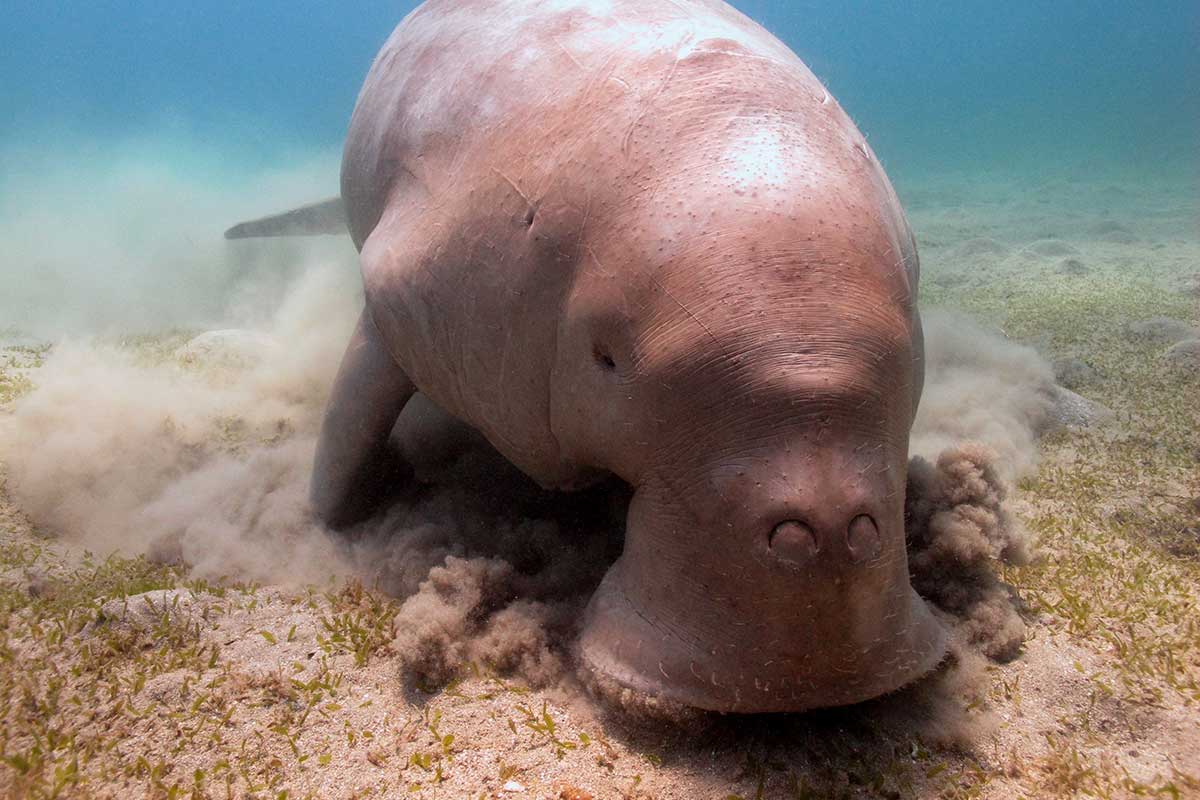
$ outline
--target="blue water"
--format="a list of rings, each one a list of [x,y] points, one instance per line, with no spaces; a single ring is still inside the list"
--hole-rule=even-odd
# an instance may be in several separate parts
[[[1035,169],[1067,163],[1088,168],[1098,163],[1171,170],[1194,160],[1200,126],[1200,4],[1193,0],[1156,0],[1152,3],[1071,0],[996,2],[932,0],[899,3],[774,0],[740,0],[734,4],[770,28],[803,57],[858,122],[889,169],[903,171],[1001,164]],[[0,150],[59,137],[88,143],[158,134],[203,142],[251,165],[278,164],[299,148],[337,148],[369,62],[394,25],[416,3],[361,0],[352,3],[210,0],[206,3],[10,0],[4,4],[0,61]]]

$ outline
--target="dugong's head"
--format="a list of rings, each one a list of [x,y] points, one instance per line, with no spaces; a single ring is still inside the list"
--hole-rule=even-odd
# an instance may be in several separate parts
[[[580,642],[582,664],[618,686],[683,705],[719,711],[793,711],[858,702],[897,689],[936,666],[944,653],[944,631],[910,586],[903,519],[909,432],[922,382],[922,339],[915,304],[917,268],[914,244],[894,194],[861,136],[814,162],[787,133],[763,125],[690,167],[664,175],[614,213],[614,222],[591,242],[558,331],[551,425],[579,460],[611,470],[635,487],[623,553],[590,602]]]

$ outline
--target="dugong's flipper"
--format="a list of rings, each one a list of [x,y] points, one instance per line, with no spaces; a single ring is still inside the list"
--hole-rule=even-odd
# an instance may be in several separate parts
[[[225,239],[323,235],[339,235],[348,233],[345,207],[342,198],[338,197],[307,205],[287,212],[237,224],[225,231]]]
[[[318,442],[310,492],[311,503],[316,516],[330,528],[345,528],[368,517],[388,494],[410,477],[407,467],[388,445],[389,435],[405,405],[415,392],[415,387],[384,346],[368,309],[364,309],[344,356],[329,399]]]

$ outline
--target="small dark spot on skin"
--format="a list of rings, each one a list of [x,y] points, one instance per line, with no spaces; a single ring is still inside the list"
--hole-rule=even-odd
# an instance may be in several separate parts
[[[598,346],[594,348],[593,356],[597,364],[603,369],[607,371],[615,371],[616,367],[615,361],[608,352]]]
[[[530,205],[525,216],[525,221],[526,227],[532,227],[537,211],[537,207]]]

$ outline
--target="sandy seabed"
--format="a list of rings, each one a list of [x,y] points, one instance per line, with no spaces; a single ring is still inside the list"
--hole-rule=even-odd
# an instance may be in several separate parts
[[[321,405],[359,303],[353,254],[345,242],[220,244],[209,234],[260,209],[226,207],[217,188],[202,192],[179,225],[150,237],[112,236],[114,219],[80,213],[106,244],[98,249],[85,235],[11,258],[40,263],[39,280],[21,282],[0,355],[0,664],[0,795],[19,797],[155,797],[704,798],[1200,796],[1200,532],[1200,379],[1192,345],[1200,318],[1200,246],[1195,195],[1184,185],[1092,176],[1043,178],[962,173],[901,187],[921,248],[929,356],[928,385],[914,432],[909,511],[914,583],[957,631],[953,663],[920,685],[864,706],[800,715],[645,720],[597,702],[578,682],[570,647],[581,605],[620,549],[621,487],[601,487],[579,496],[547,497],[430,410],[398,445],[420,463],[423,484],[361,530],[354,546],[338,546],[308,518],[303,497]],[[100,176],[97,185],[137,207],[182,194],[178,176],[145,167]],[[0,218],[5,239],[58,218],[36,199]],[[266,181],[281,208],[318,181],[317,169]],[[119,275],[118,283],[72,279],[82,272]],[[136,317],[122,316],[123,291],[136,298]]]

